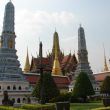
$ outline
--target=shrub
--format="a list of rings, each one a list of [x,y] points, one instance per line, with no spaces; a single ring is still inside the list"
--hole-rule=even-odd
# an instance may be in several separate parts
[[[54,81],[52,75],[51,77],[51,73],[44,73],[43,75],[43,79],[44,83],[43,81],[44,90],[44,94],[45,92],[44,97],[45,101],[47,102],[51,99],[57,97],[60,93],[60,92],[57,86],[56,87],[56,83]],[[38,98],[39,98],[40,101],[40,97],[41,93],[40,95],[41,87],[41,77],[39,81],[37,84],[36,84],[34,89],[32,95]]]
[[[54,103],[52,102],[57,102],[62,101],[60,102],[65,101],[70,101],[71,95],[71,93],[61,93],[60,95],[56,97],[51,99],[51,100],[48,101],[50,102]]]
[[[95,94],[93,87],[89,78],[87,74],[88,73],[81,72],[77,78],[76,81],[73,91],[73,96],[80,98],[83,102],[86,102],[87,96],[90,96]]]
[[[37,105],[33,104],[26,104],[21,106],[23,107],[21,108],[28,110],[56,110],[55,105],[56,104],[42,104],[44,105],[40,104],[35,104]]]
[[[26,109],[16,108],[15,108],[7,106],[0,106],[0,110],[24,110]]]
[[[94,110],[110,110],[110,107],[100,107],[102,108],[91,109]]]
[[[107,94],[110,95],[110,76],[106,76],[106,77],[103,82],[101,88],[101,93]]]

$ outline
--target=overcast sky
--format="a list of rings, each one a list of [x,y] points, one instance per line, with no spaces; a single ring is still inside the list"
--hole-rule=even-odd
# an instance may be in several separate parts
[[[65,52],[65,54],[68,54],[71,50],[71,53],[74,53],[74,49],[77,57],[77,48],[78,44],[77,41],[78,37],[78,33],[77,31],[79,27],[79,23],[80,24],[84,27],[85,31],[87,46],[89,57],[89,61],[92,69],[94,73],[95,73],[99,72],[103,70],[104,61],[104,57],[103,42],[104,44],[106,53],[107,61],[109,67],[110,50],[110,13],[110,0],[12,0],[12,1],[15,6],[15,29],[17,37],[16,40],[16,49],[18,50],[17,54],[19,58],[21,65],[23,69],[26,55],[27,45],[29,50],[30,62],[32,54],[35,58],[36,57],[39,51],[38,52],[39,42],[39,38],[43,43],[43,51],[44,57],[49,51],[51,52],[53,40],[53,34],[55,30],[55,27],[59,35],[60,45],[61,50]],[[2,32],[3,20],[4,12],[4,8],[6,4],[9,0],[0,0],[0,32]]]

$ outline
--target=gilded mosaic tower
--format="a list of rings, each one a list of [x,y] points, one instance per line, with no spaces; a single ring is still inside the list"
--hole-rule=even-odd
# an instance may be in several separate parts
[[[55,58],[54,59],[52,73],[54,75],[61,75],[61,69],[58,57],[60,49],[59,50],[59,45],[58,36],[57,32],[55,32],[54,37],[54,51],[53,51]]]
[[[52,50],[53,58],[55,57],[55,53],[56,49],[55,51],[55,45],[57,45],[57,53],[59,58],[60,52],[59,39],[58,33],[55,31],[53,38],[53,46]]]
[[[78,64],[77,68],[75,72],[75,79],[76,79],[80,72],[84,72],[87,73],[87,74],[89,77],[93,85],[94,83],[95,85],[95,78],[92,71],[90,65],[89,67],[88,57],[88,53],[86,45],[86,42],[84,29],[81,25],[78,30]]]

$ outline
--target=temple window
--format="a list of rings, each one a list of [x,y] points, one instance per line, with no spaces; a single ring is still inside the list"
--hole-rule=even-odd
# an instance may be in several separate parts
[[[16,90],[16,88],[17,87],[13,86],[13,90]]]
[[[18,89],[21,90],[21,86],[20,85]]]
[[[24,99],[23,97],[23,103],[27,102],[26,101],[25,97]]]
[[[10,86],[7,86],[7,90],[10,90]]]
[[[15,98],[12,98],[12,100],[15,104]]]
[[[17,103],[20,103],[20,98],[18,98],[17,101]]]

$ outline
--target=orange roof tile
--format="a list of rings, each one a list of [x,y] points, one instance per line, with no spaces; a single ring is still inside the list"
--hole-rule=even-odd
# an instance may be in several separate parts
[[[70,82],[70,79],[68,77],[64,76],[53,76],[53,78],[57,86],[57,87],[61,88],[65,88],[69,86]],[[25,74],[27,81],[31,84],[36,84],[38,81],[40,77],[40,75],[35,74],[37,75],[33,74],[35,75],[31,74]]]
[[[67,55],[66,57],[65,55],[62,61],[62,64],[68,62],[68,61],[70,57],[70,55]]]
[[[94,74],[96,81],[103,81],[104,80],[106,76],[110,76],[110,71],[106,71],[108,72],[97,73],[99,74]]]

